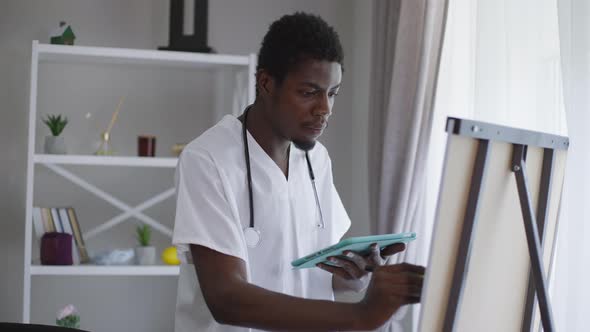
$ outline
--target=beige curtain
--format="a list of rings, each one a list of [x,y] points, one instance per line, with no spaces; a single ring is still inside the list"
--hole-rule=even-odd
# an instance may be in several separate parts
[[[374,10],[374,29],[371,96],[370,179],[372,229],[374,233],[383,233],[416,231],[422,221],[425,184],[425,170],[432,119],[432,112],[447,4],[447,0],[376,0]]]
[[[370,109],[371,113],[369,177],[372,230],[373,234],[394,233],[416,231],[419,239],[410,245],[404,254],[396,256],[396,260],[425,264],[417,259],[417,253],[427,248],[430,239],[420,238],[423,229],[425,215],[426,161],[433,116],[433,105],[447,9],[447,0],[376,0],[374,4],[373,37]],[[404,326],[409,326],[406,306],[381,330],[402,331]]]

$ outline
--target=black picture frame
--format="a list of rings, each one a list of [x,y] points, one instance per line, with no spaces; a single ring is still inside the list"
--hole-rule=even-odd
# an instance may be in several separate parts
[[[194,29],[192,35],[183,35],[184,13],[184,0],[170,0],[169,42],[169,46],[165,47],[158,47],[159,50],[179,51],[205,53],[214,53],[213,49],[207,45],[208,13],[208,0],[195,0],[194,11]]]

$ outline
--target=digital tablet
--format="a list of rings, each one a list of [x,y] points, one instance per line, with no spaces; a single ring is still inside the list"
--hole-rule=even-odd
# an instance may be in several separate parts
[[[338,243],[320,250],[301,258],[294,260],[291,264],[295,269],[315,267],[318,263],[324,263],[329,265],[333,265],[327,259],[328,257],[337,256],[342,256],[344,251],[353,251],[363,255],[370,253],[370,245],[374,243],[378,244],[381,250],[390,245],[398,243],[407,243],[416,239],[416,233],[413,232],[403,233],[378,235],[370,236],[345,238]]]

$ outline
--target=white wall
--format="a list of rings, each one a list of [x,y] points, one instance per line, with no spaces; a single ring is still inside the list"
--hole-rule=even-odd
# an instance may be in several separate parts
[[[0,109],[2,116],[0,123],[2,162],[0,166],[0,208],[3,213],[0,236],[0,258],[4,264],[0,277],[0,321],[19,321],[21,316],[24,227],[26,152],[30,54],[31,40],[38,39],[46,43],[48,33],[61,19],[72,23],[78,36],[77,44],[82,45],[154,49],[167,44],[168,2],[159,0],[95,1],[57,0],[50,1],[12,0],[0,3]],[[232,0],[211,0],[209,4],[209,44],[220,53],[244,54],[257,51],[270,22],[284,14],[299,10],[320,14],[339,31],[345,50],[345,71],[342,92],[336,103],[334,116],[322,140],[331,152],[336,184],[353,220],[352,234],[368,233],[367,174],[367,130],[368,80],[370,52],[370,2],[347,0]],[[165,331],[171,329],[177,281],[169,277],[34,277],[32,317],[33,322],[51,323],[57,309],[68,302],[75,303],[82,312],[83,327],[93,331]],[[86,106],[100,124],[107,120],[122,89],[127,87],[124,76],[101,82],[104,68],[84,68],[70,67],[60,74],[56,68],[44,70],[43,77],[48,83],[68,75],[94,87],[96,93],[66,96],[66,102],[60,103],[50,97],[51,93],[68,92],[67,87],[45,85],[45,112],[56,113],[81,114],[79,108]],[[171,91],[178,91],[186,80],[197,86],[203,82],[189,77],[184,73],[173,73],[171,81],[152,83],[149,78],[158,77],[158,72],[133,72],[133,76],[149,81],[131,89],[136,99],[129,98],[113,133],[119,151],[132,153],[135,143],[132,137],[144,130],[157,131],[161,137],[178,128],[174,125],[148,128],[147,123],[136,121],[140,113],[154,115],[164,106],[155,102]],[[151,188],[166,189],[171,183],[171,173],[132,172],[128,170],[106,170],[97,175],[82,168],[72,168],[124,199],[139,202],[155,193]],[[47,196],[36,193],[36,203],[49,205],[74,200],[85,209],[89,225],[114,215],[117,211],[102,203],[98,204],[91,197],[43,169],[38,169],[39,187],[56,194]],[[87,244],[96,250],[104,249],[113,244],[122,247],[134,245],[131,225],[118,227],[108,238],[96,239]],[[169,110],[181,118],[208,106],[204,98],[193,98],[182,90]],[[148,213],[170,225],[173,206],[168,202]],[[211,121],[206,112],[201,114],[192,134],[190,126],[181,128],[185,135],[198,135]],[[69,129],[72,142],[75,132],[84,127],[90,132],[95,124],[75,117]],[[133,175],[145,185],[130,186],[121,185],[119,180]],[[81,151],[92,149],[86,143],[76,142],[72,148]],[[161,247],[167,244],[165,237],[156,236],[156,243]],[[167,155],[166,143],[158,146],[158,154]],[[50,105],[65,105],[67,109],[51,109]]]

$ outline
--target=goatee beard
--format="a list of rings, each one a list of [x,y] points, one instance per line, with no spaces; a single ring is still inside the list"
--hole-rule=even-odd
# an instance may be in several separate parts
[[[311,150],[315,146],[316,142],[315,140],[311,141],[296,141],[294,140],[293,142],[295,146],[299,149],[304,151],[308,151]]]

